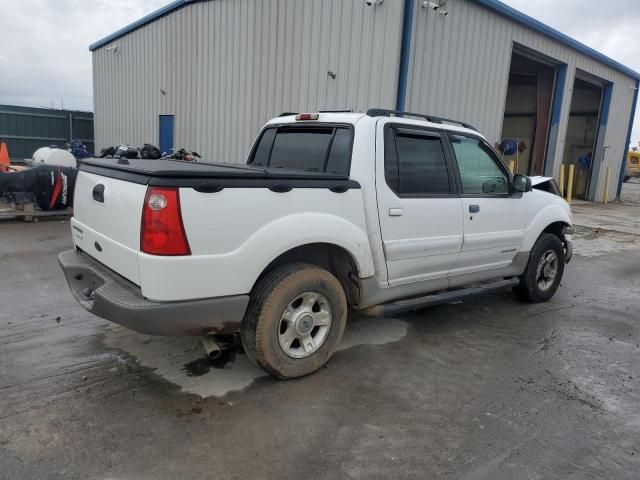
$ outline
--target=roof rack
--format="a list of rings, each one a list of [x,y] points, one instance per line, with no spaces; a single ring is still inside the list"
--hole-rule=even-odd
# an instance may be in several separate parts
[[[371,117],[380,117],[378,116],[390,117],[394,116],[399,117],[414,117],[423,118],[432,123],[441,124],[449,124],[458,125],[471,130],[478,131],[475,127],[467,123],[459,121],[426,114],[382,109],[369,109],[366,114]]]
[[[318,113],[353,113],[353,110],[349,109],[337,109],[335,110],[320,110],[316,112]],[[283,112],[276,117],[281,117],[288,116],[297,115],[301,112]]]

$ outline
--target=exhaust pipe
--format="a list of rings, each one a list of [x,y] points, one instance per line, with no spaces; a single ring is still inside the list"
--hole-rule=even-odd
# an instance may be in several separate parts
[[[212,336],[206,336],[202,338],[202,345],[208,358],[212,360],[218,359],[222,353],[222,348],[219,343],[214,340]]]

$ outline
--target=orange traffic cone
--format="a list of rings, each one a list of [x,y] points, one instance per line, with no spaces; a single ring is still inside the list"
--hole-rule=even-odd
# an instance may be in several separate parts
[[[10,167],[10,161],[6,145],[4,142],[0,144],[0,172],[6,173],[8,170],[9,165]]]

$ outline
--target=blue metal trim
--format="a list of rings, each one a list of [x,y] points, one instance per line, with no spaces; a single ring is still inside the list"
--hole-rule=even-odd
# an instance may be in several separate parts
[[[621,194],[623,185],[624,175],[631,138],[636,112],[638,97],[640,86],[640,80],[636,80],[636,85],[631,113],[628,130],[628,133],[624,149],[623,159],[621,167],[618,185],[617,196],[619,198]]]
[[[608,121],[610,110],[613,91],[613,84],[607,84],[604,88],[602,104],[602,111],[600,117],[599,128],[606,128]]]
[[[405,0],[401,49],[396,106],[396,110],[400,111],[404,111],[405,107],[407,90],[408,76],[410,64],[410,58],[412,35],[414,8],[414,0]]]
[[[93,51],[129,33],[168,14],[185,6],[190,3],[196,3],[189,0],[176,0],[171,3],[122,28],[98,41],[89,46],[89,50]]]
[[[557,149],[559,134],[559,126],[566,84],[566,80],[568,68],[567,64],[559,64],[556,68],[556,75],[554,89],[554,94],[552,102],[550,123],[549,128],[547,148],[546,148],[543,171],[545,176],[553,176],[555,164],[554,159],[556,158],[555,154]]]
[[[591,168],[591,173],[588,186],[587,185],[586,199],[592,202],[596,201],[597,186],[601,171],[602,166],[606,152],[606,138],[607,128],[613,92],[613,84],[609,83],[603,87],[602,103],[595,147],[592,153]]]
[[[557,66],[557,75],[554,96],[552,107],[551,126],[558,126],[560,119],[565,88],[568,67],[565,63]]]
[[[474,0],[475,2],[530,28],[557,41],[601,62],[636,79],[640,79],[640,73],[633,70],[595,50],[587,46],[527,15],[497,0]]]

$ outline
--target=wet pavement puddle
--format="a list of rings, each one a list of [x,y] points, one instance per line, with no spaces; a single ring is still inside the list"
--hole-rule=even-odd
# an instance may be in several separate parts
[[[104,342],[107,346],[127,353],[143,365],[170,382],[181,387],[183,391],[205,397],[220,397],[230,392],[244,389],[257,379],[268,375],[263,370],[252,363],[240,348],[234,348],[225,352],[217,359],[211,360],[204,356],[204,352],[198,337],[157,337],[140,334],[119,326],[110,325],[105,333]],[[373,319],[367,318],[356,318],[349,321],[338,352],[361,345],[383,345],[401,340],[407,334],[408,324],[401,320],[386,318]]]

